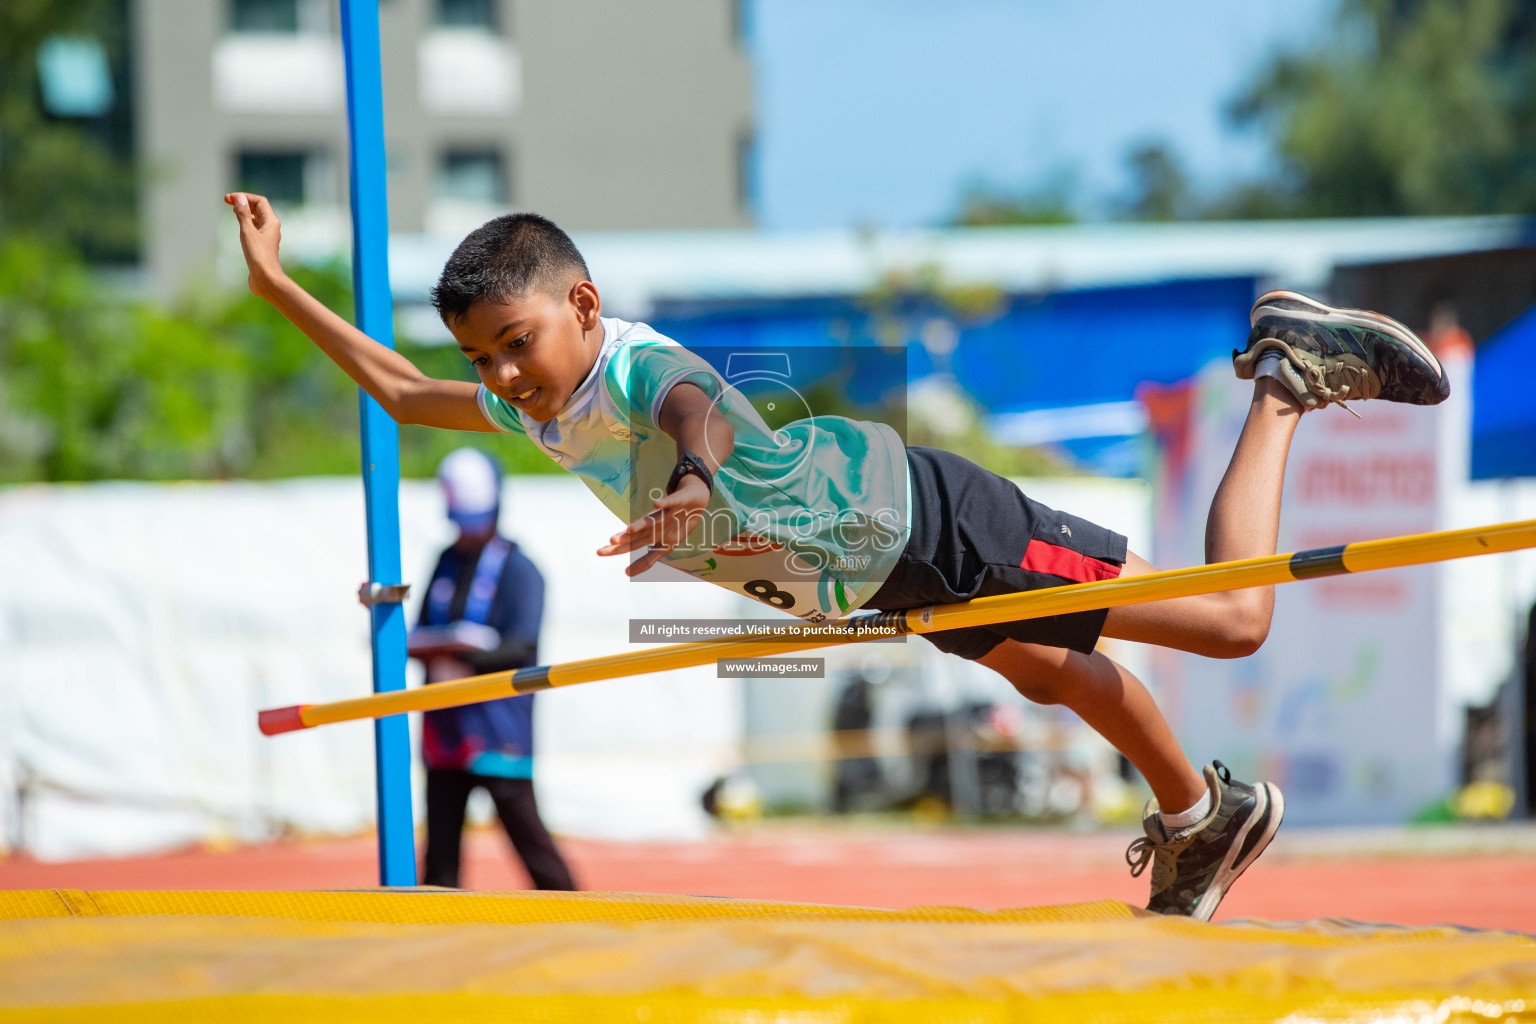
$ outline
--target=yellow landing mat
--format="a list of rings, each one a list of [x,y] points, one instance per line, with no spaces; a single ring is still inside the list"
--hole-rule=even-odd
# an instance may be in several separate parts
[[[808,1024],[1217,1021],[1356,1022],[1536,1021],[1536,938],[1447,928],[1410,929],[1332,921],[1277,925],[1249,921],[1217,925],[1156,917],[1114,901],[991,912],[941,907],[896,911],[634,894],[465,893],[433,890],[318,892],[100,892],[44,890],[0,892],[0,1021],[324,1021],[329,1023],[450,1021]]]

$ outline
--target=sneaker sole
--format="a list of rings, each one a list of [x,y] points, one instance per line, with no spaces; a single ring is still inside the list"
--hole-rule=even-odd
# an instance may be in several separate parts
[[[1190,917],[1197,920],[1209,921],[1230,887],[1265,850],[1275,835],[1283,819],[1284,799],[1280,789],[1272,783],[1264,782],[1257,787],[1257,792],[1263,794],[1264,800],[1247,819],[1209,887],[1197,903]],[[1262,820],[1262,828],[1252,839],[1252,847],[1245,856],[1241,852],[1250,844],[1250,834]]]
[[[1299,293],[1283,290],[1276,290],[1264,294],[1256,301],[1250,312],[1250,326],[1255,325],[1262,315],[1313,322],[1327,322],[1342,323],[1385,334],[1404,345],[1434,368],[1437,376],[1444,379],[1443,367],[1428,347],[1410,330],[1398,322],[1384,315],[1363,311],[1331,307]],[[1305,305],[1307,309],[1272,309],[1265,313],[1261,312],[1266,303],[1276,299],[1286,299]]]

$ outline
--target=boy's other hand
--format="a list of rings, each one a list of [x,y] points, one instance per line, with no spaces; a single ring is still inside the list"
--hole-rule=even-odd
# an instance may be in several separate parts
[[[633,577],[647,570],[668,554],[691,533],[709,503],[711,490],[698,476],[688,475],[683,477],[675,491],[655,501],[655,510],[630,524],[622,531],[612,537],[609,543],[596,552],[603,557],[621,554],[643,547],[650,546],[646,553],[626,568],[626,575]]]
[[[253,293],[265,298],[271,286],[282,279],[283,273],[279,260],[281,223],[266,197],[250,193],[234,192],[224,195],[224,202],[232,206],[239,225],[241,247],[248,269],[248,286]]]

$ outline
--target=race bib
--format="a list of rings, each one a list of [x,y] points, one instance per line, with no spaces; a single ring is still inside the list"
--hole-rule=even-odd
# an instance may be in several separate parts
[[[818,623],[842,617],[859,606],[858,593],[853,586],[813,567],[796,553],[774,540],[758,535],[741,535],[704,553],[681,558],[667,558],[666,564],[700,579],[736,592],[811,623]]]

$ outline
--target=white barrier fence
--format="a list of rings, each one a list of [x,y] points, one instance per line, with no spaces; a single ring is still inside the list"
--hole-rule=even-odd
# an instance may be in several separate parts
[[[365,723],[306,736],[265,739],[252,725],[258,708],[319,697],[332,700],[368,692],[367,616],[353,595],[365,575],[361,484],[352,478],[264,483],[31,487],[0,491],[0,783],[6,844],[47,859],[116,854],[217,839],[254,840],[288,832],[344,832],[371,827],[373,815],[372,733]],[[552,826],[568,832],[612,836],[684,836],[706,828],[697,796],[732,759],[741,730],[739,684],[699,669],[580,693],[544,695],[539,709],[540,787]],[[509,480],[502,525],[540,567],[549,586],[541,658],[563,661],[621,645],[630,619],[664,599],[669,615],[711,617],[737,615],[736,598],[709,586],[627,582],[621,560],[599,560],[592,552],[616,527],[574,478],[540,477]],[[416,589],[407,607],[412,620],[437,551],[453,537],[435,484],[407,481],[401,492],[403,564]]]

